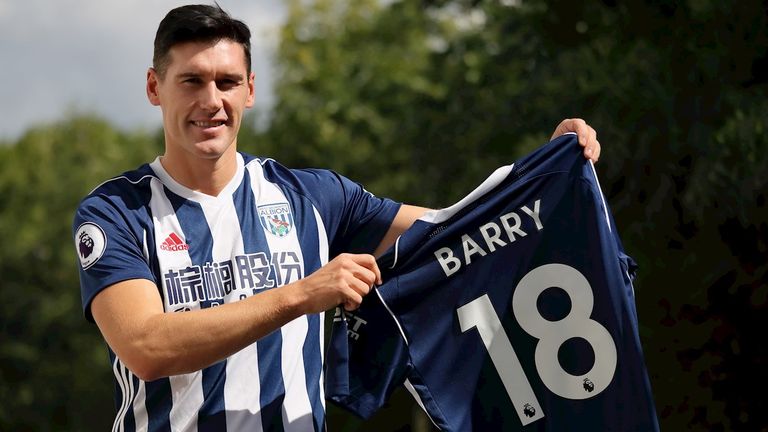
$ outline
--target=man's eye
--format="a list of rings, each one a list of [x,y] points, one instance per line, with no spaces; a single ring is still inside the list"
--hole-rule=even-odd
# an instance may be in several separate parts
[[[219,88],[226,89],[232,88],[238,85],[238,81],[232,80],[226,79],[228,80],[220,80],[218,84]]]

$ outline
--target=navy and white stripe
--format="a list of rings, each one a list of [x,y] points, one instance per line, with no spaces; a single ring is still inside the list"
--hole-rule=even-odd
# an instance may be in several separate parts
[[[81,291],[86,315],[91,321],[90,302],[101,290],[121,280],[141,278],[154,281],[162,297],[166,313],[177,313],[237,301],[271,288],[294,282],[326,264],[332,254],[347,250],[372,252],[386,231],[399,206],[394,202],[373,197],[363,187],[327,170],[288,170],[270,159],[262,160],[238,153],[238,173],[216,198],[190,190],[173,180],[158,160],[103,184],[82,201],[74,222],[75,229],[88,221],[102,228],[107,238],[104,255],[81,272]],[[323,355],[323,314],[302,316],[226,359],[197,372],[145,382],[133,375],[110,349],[110,356],[116,384],[116,417],[112,431],[179,431],[274,430],[299,431],[324,430]],[[260,220],[259,210],[277,208],[282,213],[269,219]]]

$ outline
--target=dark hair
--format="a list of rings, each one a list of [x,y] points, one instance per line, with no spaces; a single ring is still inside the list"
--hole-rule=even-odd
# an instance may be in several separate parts
[[[162,78],[169,63],[169,51],[175,45],[188,42],[210,42],[214,43],[220,40],[231,40],[242,45],[244,50],[246,67],[249,76],[251,71],[251,58],[250,31],[247,25],[240,20],[234,19],[217,4],[213,5],[186,5],[171,10],[160,23],[154,41],[153,67]]]

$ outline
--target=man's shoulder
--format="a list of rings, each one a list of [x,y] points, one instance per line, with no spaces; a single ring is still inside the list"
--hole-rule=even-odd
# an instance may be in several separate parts
[[[149,190],[149,186],[151,178],[157,178],[150,165],[145,163],[139,167],[122,173],[104,181],[95,187],[84,197],[82,201],[88,201],[94,199],[110,197],[123,197],[131,195],[140,194],[142,190]]]

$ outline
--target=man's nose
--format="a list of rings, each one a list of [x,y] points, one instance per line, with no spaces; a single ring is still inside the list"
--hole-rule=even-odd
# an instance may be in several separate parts
[[[202,89],[200,94],[199,103],[200,107],[206,111],[211,112],[215,112],[222,108],[222,101],[219,90],[215,82],[210,82]]]

